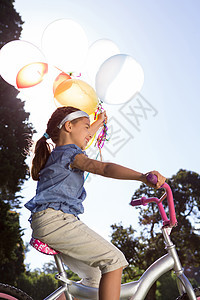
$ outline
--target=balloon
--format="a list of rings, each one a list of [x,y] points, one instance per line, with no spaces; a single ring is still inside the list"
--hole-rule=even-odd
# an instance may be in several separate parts
[[[136,93],[140,91],[143,85],[144,81],[144,73],[142,68],[140,64],[135,61],[131,56],[124,54],[119,54],[113,56],[109,58],[101,65],[97,74],[95,84],[96,88],[96,92],[99,98],[106,103],[111,104],[121,104],[126,102],[132,98]]]
[[[58,108],[58,107],[62,107],[66,105],[61,105],[55,98],[54,96],[54,100],[53,98],[55,106]]]
[[[80,25],[72,20],[68,19],[61,19],[49,24],[44,31],[42,38],[42,48],[47,58],[48,62],[57,67],[61,70],[65,72],[72,72],[76,71],[80,72],[82,66],[87,54],[88,48],[88,40],[86,35],[84,31]]]
[[[45,58],[43,54],[37,47],[30,43],[25,41],[18,40],[14,40],[6,44],[1,48],[0,53],[0,74],[5,81],[14,86],[16,86],[16,78],[18,73],[23,67],[35,62],[46,62]]]
[[[89,115],[90,121],[90,125],[94,123],[96,121],[95,117],[95,113],[93,113]]]
[[[84,150],[86,150],[91,146],[95,139],[96,135],[96,133],[95,133],[91,140],[90,140]]]
[[[94,90],[90,85],[83,81],[79,79],[70,79],[63,81],[56,89],[54,95],[55,99],[63,106],[72,106],[80,109],[84,111],[90,115],[91,114],[97,109],[98,105],[98,98],[95,91]]]
[[[71,79],[71,76],[63,72],[59,74],[54,81],[53,86],[53,93],[55,93],[55,91],[58,85],[62,83],[62,82],[66,80]]]
[[[39,63],[32,63],[25,66],[19,71],[17,75],[16,82],[18,88],[27,88],[32,87],[40,83],[43,79],[45,74],[47,74],[48,70],[48,65],[45,63],[37,62]]]
[[[112,56],[120,53],[119,49],[115,43],[108,39],[100,39],[96,41],[89,47],[88,52],[86,63],[86,71],[90,79],[95,83],[95,77],[101,64],[107,59]]]

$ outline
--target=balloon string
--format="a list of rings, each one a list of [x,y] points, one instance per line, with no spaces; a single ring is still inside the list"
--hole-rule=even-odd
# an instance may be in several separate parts
[[[68,72],[67,74],[73,78],[81,77],[81,73],[73,72]]]
[[[101,161],[102,159],[102,157],[101,150],[104,145],[105,141],[107,141],[110,139],[106,136],[108,136],[108,128],[105,122],[103,124],[103,128],[99,134],[96,141],[95,146],[97,146],[99,150]],[[95,113],[94,119],[96,119],[98,114],[102,113],[104,110],[101,104],[102,103],[100,103]]]
[[[85,178],[84,183],[86,181],[90,173],[91,172],[88,172]],[[98,158],[99,154],[99,152],[96,157],[96,160]]]
[[[98,155],[97,153],[96,160],[100,154],[100,159],[102,162],[102,154],[101,150],[104,145],[105,141],[107,141],[110,139],[107,137],[108,133],[108,128],[105,122],[103,124],[103,128],[99,134],[96,141],[95,146],[97,146],[99,150]],[[95,113],[94,120],[96,120],[98,114],[103,112],[104,110],[101,104],[102,103],[100,103]],[[90,173],[91,172],[88,172],[85,178],[84,182],[86,181]]]

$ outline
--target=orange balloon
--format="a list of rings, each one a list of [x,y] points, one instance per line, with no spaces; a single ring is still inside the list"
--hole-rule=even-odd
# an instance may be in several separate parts
[[[40,83],[43,79],[45,74],[47,74],[48,70],[48,65],[47,63],[37,62],[35,63],[31,63],[23,67],[18,73],[16,79],[16,83],[18,88],[27,88],[32,87]]]
[[[54,81],[53,86],[53,93],[55,93],[55,91],[58,85],[59,85],[64,81],[72,78],[71,77],[71,76],[63,72],[59,74]]]
[[[54,94],[55,99],[63,106],[72,106],[80,109],[84,111],[90,115],[90,114],[94,113],[98,106],[99,102],[98,103],[98,98],[95,91],[90,85],[83,81],[79,79],[69,79],[64,81],[59,85],[57,87]]]

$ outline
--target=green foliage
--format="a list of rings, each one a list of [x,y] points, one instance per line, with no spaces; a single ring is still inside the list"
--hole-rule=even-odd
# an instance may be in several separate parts
[[[55,279],[55,276],[58,272],[54,261],[50,261],[52,262],[46,263],[43,266],[43,271],[38,270],[25,272],[18,278],[16,286],[24,291],[34,299],[41,300],[45,298],[59,287],[59,281]],[[76,275],[76,274],[69,270],[67,270],[67,276],[70,280],[77,281],[81,279]]]
[[[56,274],[57,270],[57,269],[56,265],[54,261],[50,261],[50,262],[44,264],[42,270],[45,274]]]
[[[24,258],[24,249],[23,242],[21,236],[21,231],[19,225],[19,215],[15,212],[10,210],[10,205],[7,203],[1,202],[0,215],[0,232],[1,236],[0,243],[0,281],[5,283],[14,284],[18,275],[25,271],[23,262]]]
[[[173,272],[168,272],[159,278],[159,281],[157,282],[156,299],[157,300],[163,300],[163,295],[165,295],[164,298],[166,300],[176,299],[178,296],[179,295],[177,287],[176,278]]]
[[[73,281],[80,281],[81,277],[80,279],[77,274],[76,274],[70,270],[68,270],[66,271],[68,279],[72,280]]]
[[[28,123],[29,113],[25,112],[24,107],[24,103],[20,99],[16,98],[18,91],[13,87],[4,82],[1,78],[0,80],[0,200],[6,201],[4,200],[10,201],[13,203],[19,204],[19,197],[16,196],[16,193],[19,192],[24,181],[24,180],[28,178],[28,168],[25,162],[26,157],[24,149],[28,147],[28,137],[32,137],[33,132],[31,124]]]
[[[56,266],[55,261],[51,261],[49,262],[44,264],[42,270],[44,274],[56,274],[58,271]],[[66,271],[68,279],[72,280],[73,281],[79,281],[80,279],[77,274],[73,273],[72,271],[67,269]]]
[[[21,289],[31,296],[34,299],[41,300],[43,299],[50,294],[59,287],[59,282],[55,279],[55,275],[53,274],[45,274],[44,272],[34,271],[35,272],[30,272],[21,274],[17,281],[17,287]]]
[[[116,246],[124,253],[129,264],[130,265],[126,268],[125,268],[123,272],[122,283],[128,282],[132,280],[137,280],[141,275],[144,269],[142,269],[141,260],[143,260],[142,256],[141,245],[138,239],[134,237],[135,230],[131,226],[127,228],[123,228],[122,224],[116,225],[118,224],[113,224],[115,225],[111,225],[112,231],[113,229],[112,235],[111,242]],[[139,268],[135,267],[137,266],[141,266]]]
[[[177,280],[176,276],[174,272],[169,272],[160,277],[157,283],[156,298],[156,300],[163,300],[163,295],[165,295],[164,298],[166,300],[176,299],[179,295],[178,289],[177,286]],[[192,277],[190,277],[190,279],[191,283],[194,288],[199,286],[199,283]],[[185,270],[184,273],[186,274]]]
[[[19,204],[19,198],[15,194],[20,191],[22,185],[28,174],[27,167],[25,162],[26,156],[24,152],[28,144],[27,138],[32,137],[33,131],[32,125],[28,123],[29,113],[25,112],[24,108],[24,104],[17,96],[19,92],[12,86],[7,83],[0,77],[0,201],[8,200]],[[14,40],[19,39],[21,32],[23,23],[20,16],[16,11],[12,0],[0,0],[0,47],[1,47],[8,42]]]

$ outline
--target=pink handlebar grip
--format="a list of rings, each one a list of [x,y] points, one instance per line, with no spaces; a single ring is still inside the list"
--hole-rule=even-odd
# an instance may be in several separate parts
[[[157,176],[151,173],[149,173],[146,177],[148,182],[152,183],[152,184],[156,185],[157,181],[158,181]]]
[[[138,206],[143,204],[142,198],[138,198],[140,199],[132,199],[130,203],[131,206]]]

